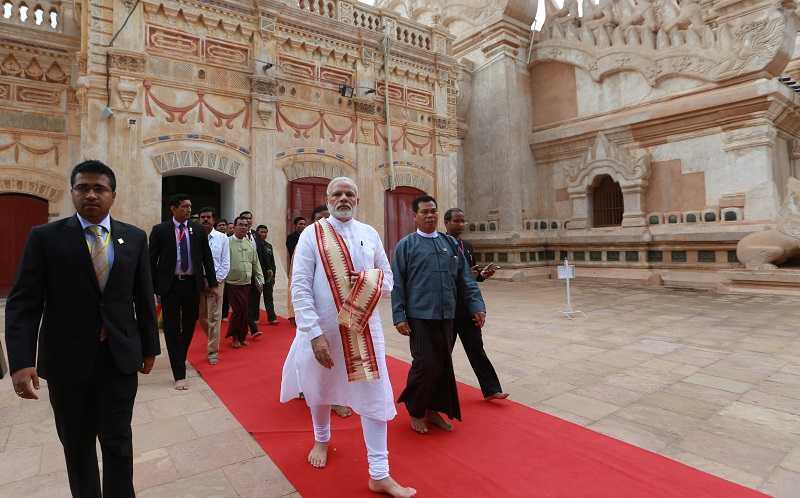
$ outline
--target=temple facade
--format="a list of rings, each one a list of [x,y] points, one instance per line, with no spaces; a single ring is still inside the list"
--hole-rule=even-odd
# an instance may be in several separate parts
[[[73,213],[67,177],[75,164],[87,158],[105,161],[118,174],[118,194],[112,215],[148,230],[170,214],[164,201],[175,192],[190,193],[195,210],[209,204],[230,221],[242,210],[253,211],[255,222],[271,227],[271,240],[278,251],[285,252],[283,240],[295,216],[310,217],[312,209],[323,202],[326,182],[335,176],[349,176],[359,184],[362,203],[359,216],[392,243],[411,231],[410,198],[429,192],[447,206],[457,202],[458,145],[455,91],[461,67],[452,55],[453,34],[359,2],[331,1],[116,1],[82,2],[7,0],[0,21],[0,199],[4,212],[14,214],[8,233],[10,259],[0,274],[0,292],[6,292],[13,280],[18,255],[30,226]]]
[[[470,223],[468,234],[483,262],[495,261],[504,266],[506,279],[551,278],[565,258],[579,267],[578,276],[626,282],[750,291],[785,285],[800,276],[787,268],[800,250],[800,232],[781,219],[797,219],[797,195],[788,185],[798,173],[798,118],[797,5],[794,1],[586,0],[544,1],[544,21],[531,32],[536,2],[469,2],[386,0],[377,3],[408,18],[446,29],[455,36],[453,54],[463,66],[457,121],[462,148],[459,165],[459,199]],[[741,250],[738,242],[748,234],[776,227],[780,243]],[[753,259],[759,251],[767,253],[781,271]],[[488,18],[477,14],[480,9],[496,9]]]
[[[113,215],[147,230],[168,215],[164,200],[177,191],[190,194],[196,209],[209,204],[230,220],[243,209],[252,211],[256,223],[269,225],[271,242],[281,251],[293,217],[309,214],[322,200],[327,179],[342,175],[356,179],[361,191],[360,219],[376,227],[390,252],[399,238],[413,230],[409,201],[424,192],[436,197],[441,208],[461,206],[470,222],[467,235],[482,262],[495,261],[503,267],[498,277],[513,279],[550,278],[566,257],[587,277],[625,282],[726,289],[757,288],[795,281],[790,249],[772,258],[779,270],[749,269],[739,242],[750,233],[799,225],[784,221],[799,216],[790,181],[800,170],[800,67],[795,52],[800,17],[794,0],[621,0],[545,1],[544,22],[532,29],[538,2],[531,0],[377,0],[375,6],[343,0],[257,1],[101,1],[96,2],[3,0],[0,27],[0,208],[12,215],[2,238],[13,258],[0,269],[0,294],[6,292],[16,269],[16,258],[30,226],[72,214],[67,174],[84,158],[102,159],[117,172],[120,187]],[[800,237],[789,228],[780,235]]]

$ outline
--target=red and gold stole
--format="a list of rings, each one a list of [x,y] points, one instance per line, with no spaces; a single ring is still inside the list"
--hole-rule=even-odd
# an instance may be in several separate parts
[[[379,302],[384,275],[382,269],[372,269],[361,271],[358,275],[355,284],[351,285],[348,275],[354,268],[348,248],[340,234],[336,232],[328,221],[323,218],[314,224],[316,232],[317,245],[338,312],[337,320],[340,331],[349,382],[379,379],[378,365],[368,324],[368,320]]]

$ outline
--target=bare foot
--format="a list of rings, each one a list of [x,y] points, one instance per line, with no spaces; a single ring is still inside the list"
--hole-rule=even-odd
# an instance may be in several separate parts
[[[246,341],[242,341],[241,344],[245,346],[249,346],[250,344],[250,342],[249,342],[245,340]]]
[[[328,443],[319,442],[315,442],[313,447],[309,454],[308,459],[312,466],[319,468],[324,468],[326,465],[327,459]]]
[[[176,381],[174,387],[177,390],[188,390],[188,384],[186,380],[185,379],[181,379]]]
[[[484,398],[486,401],[497,400],[501,400],[505,399],[509,397],[508,393],[501,392],[497,392],[490,395]]]
[[[238,340],[233,340],[232,343],[232,347],[234,348],[238,348],[242,345],[241,344]]]
[[[258,332],[252,333],[252,338],[256,338],[262,335],[263,333],[260,331],[256,331]]]
[[[345,418],[349,417],[352,413],[350,409],[346,406],[336,405],[332,405],[332,411],[333,411],[338,415],[343,418]]]
[[[427,426],[422,418],[411,417],[411,425],[413,430],[422,434],[424,434],[428,432]]]
[[[217,358],[209,358],[208,360],[210,365],[216,365],[219,363],[219,359]]]
[[[426,415],[424,420],[435,425],[440,428],[446,431],[453,431],[454,427],[451,423],[445,420],[438,412],[431,410],[427,410]]]
[[[369,488],[371,492],[382,494],[387,494],[396,498],[408,498],[416,495],[416,489],[408,487],[403,487],[396,482],[391,476],[390,476],[380,480],[369,479]]]

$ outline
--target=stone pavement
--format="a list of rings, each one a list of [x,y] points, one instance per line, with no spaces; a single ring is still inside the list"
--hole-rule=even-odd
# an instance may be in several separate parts
[[[672,289],[576,282],[572,284],[573,307],[587,313],[588,318],[550,315],[566,307],[565,286],[560,280],[513,283],[489,281],[481,284],[490,313],[484,335],[487,352],[512,400],[663,455],[699,469],[779,497],[800,497],[800,300],[765,296],[731,295]],[[192,369],[189,392],[174,391],[164,351],[150,376],[143,376],[134,414],[135,479],[139,497],[219,496],[264,497],[299,496],[288,481]],[[0,497],[50,497],[69,496],[63,460],[47,401],[19,401],[6,379],[0,381]],[[410,361],[407,341],[392,328],[388,299],[380,304],[387,340],[387,354]],[[478,387],[460,344],[453,355],[459,381]],[[286,301],[277,293],[276,304]]]

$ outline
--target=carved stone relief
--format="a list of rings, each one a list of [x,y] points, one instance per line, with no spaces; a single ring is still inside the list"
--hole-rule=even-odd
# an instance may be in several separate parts
[[[619,183],[623,194],[624,208],[622,226],[646,226],[645,214],[644,194],[648,184],[651,171],[649,153],[636,158],[627,150],[619,147],[608,139],[604,133],[599,132],[595,144],[586,153],[579,164],[565,167],[564,171],[570,199],[573,209],[573,214],[568,227],[572,229],[588,228],[587,222],[591,208],[588,199],[594,179],[602,175],[610,175],[614,181]]]

